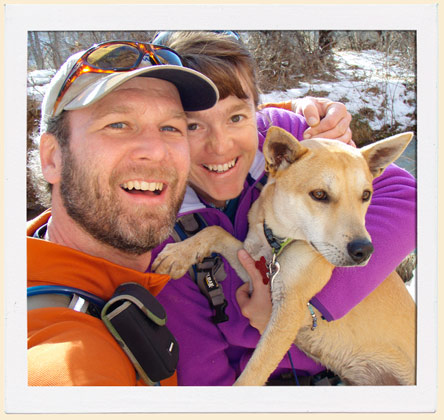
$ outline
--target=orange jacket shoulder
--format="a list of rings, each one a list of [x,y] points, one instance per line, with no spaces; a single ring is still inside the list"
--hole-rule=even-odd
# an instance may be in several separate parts
[[[120,347],[107,330],[102,321],[97,318],[65,308],[43,308],[28,311],[28,384],[42,386],[81,385],[87,386],[100,385],[136,385],[136,378],[135,371],[131,363]]]

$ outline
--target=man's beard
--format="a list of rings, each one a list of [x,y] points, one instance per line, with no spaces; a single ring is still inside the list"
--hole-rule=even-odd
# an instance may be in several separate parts
[[[81,227],[93,237],[99,241],[129,254],[140,255],[151,250],[164,241],[170,234],[173,227],[185,193],[185,184],[179,192],[179,184],[177,172],[172,169],[159,169],[155,171],[156,178],[163,175],[169,182],[168,187],[170,199],[166,204],[155,207],[151,206],[135,205],[129,210],[123,206],[116,191],[111,188],[117,184],[118,174],[113,172],[107,185],[100,185],[97,174],[85,160],[80,166],[68,148],[64,148],[62,157],[63,163],[61,185],[61,196],[68,215]],[[135,170],[128,170],[125,175],[130,177]],[[140,175],[141,171],[136,172]]]

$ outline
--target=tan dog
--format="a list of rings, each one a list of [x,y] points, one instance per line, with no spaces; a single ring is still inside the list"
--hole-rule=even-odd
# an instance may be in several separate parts
[[[369,235],[365,228],[365,215],[371,198],[373,178],[379,176],[389,164],[399,157],[412,138],[411,133],[394,136],[358,150],[336,141],[316,139],[299,142],[286,131],[273,126],[268,132],[263,150],[270,179],[249,212],[249,233],[243,244],[220,227],[214,226],[206,228],[185,241],[167,246],[155,262],[156,271],[178,278],[184,275],[188,267],[214,252],[223,254],[245,282],[250,280],[237,258],[237,251],[244,247],[256,261],[263,256],[268,261],[272,285],[272,316],[248,364],[234,385],[264,385],[293,342],[309,356],[339,375],[347,385],[407,385],[415,383],[415,333],[416,307],[400,277],[394,272],[372,293],[341,319],[331,322],[324,321],[315,309],[318,327],[312,329],[313,318],[307,306],[308,301],[323,288],[330,278],[334,266],[354,266],[367,264],[373,249]],[[281,249],[282,242],[275,238],[289,238],[288,245]],[[270,246],[274,238],[277,242],[276,251]]]

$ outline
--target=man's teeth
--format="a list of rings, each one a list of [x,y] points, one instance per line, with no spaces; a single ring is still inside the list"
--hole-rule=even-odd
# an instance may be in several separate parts
[[[152,182],[140,181],[134,180],[136,181],[129,181],[125,183],[122,185],[124,189],[131,190],[136,189],[134,190],[149,191],[162,191],[163,189],[163,183],[156,182]]]
[[[211,171],[220,173],[228,171],[230,169],[235,166],[237,158],[236,160],[236,158],[231,161],[227,163],[223,164],[213,165],[214,164],[202,165],[206,168]]]

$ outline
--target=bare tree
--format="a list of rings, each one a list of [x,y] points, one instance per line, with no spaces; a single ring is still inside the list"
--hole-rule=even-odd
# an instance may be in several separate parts
[[[29,58],[34,60],[36,68],[41,69],[45,68],[44,67],[44,61],[41,43],[39,37],[39,32],[30,32],[29,35],[29,55],[28,53]]]

